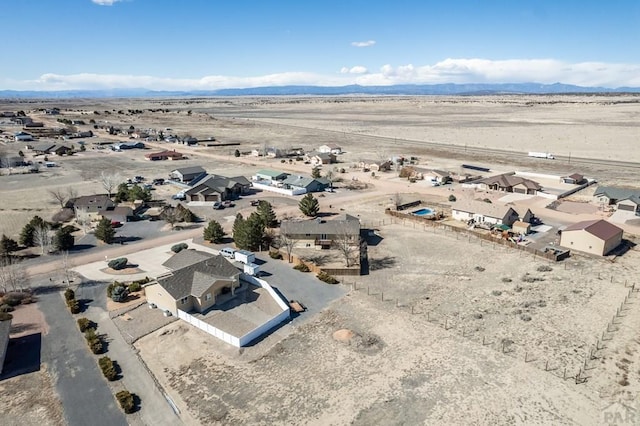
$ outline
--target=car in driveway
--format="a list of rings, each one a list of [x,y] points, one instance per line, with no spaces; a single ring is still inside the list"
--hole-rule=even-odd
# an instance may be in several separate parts
[[[252,200],[250,203],[251,206],[258,206],[260,202],[260,200]]]
[[[225,208],[224,204],[221,202],[217,201],[213,203],[213,209],[220,210]]]
[[[235,207],[235,203],[229,200],[227,200],[222,203],[225,208]]]

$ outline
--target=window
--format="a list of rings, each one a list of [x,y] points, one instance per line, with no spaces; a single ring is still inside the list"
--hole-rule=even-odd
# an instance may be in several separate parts
[[[180,299],[180,304],[184,305],[185,304],[187,303],[188,297],[183,297],[185,298]]]
[[[205,296],[205,301],[207,301],[211,300],[212,296],[211,297],[211,293],[207,293]]]

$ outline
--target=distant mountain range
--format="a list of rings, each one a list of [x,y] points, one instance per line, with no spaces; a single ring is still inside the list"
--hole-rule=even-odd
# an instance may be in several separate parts
[[[0,90],[0,98],[135,98],[167,97],[246,96],[301,96],[305,95],[322,96],[357,95],[482,95],[509,94],[573,94],[588,93],[592,94],[633,93],[640,93],[640,87],[625,87],[613,88],[576,86],[558,83],[552,84],[523,83],[485,84],[484,83],[458,84],[449,84],[373,86],[363,86],[355,85],[326,87],[322,86],[277,86],[229,89],[208,90],[170,91],[155,91],[142,88],[97,90],[32,91]]]

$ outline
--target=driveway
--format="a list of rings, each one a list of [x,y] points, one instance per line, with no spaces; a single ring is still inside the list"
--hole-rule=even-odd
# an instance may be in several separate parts
[[[42,351],[42,360],[47,363],[54,379],[56,387],[64,407],[65,417],[69,425],[92,425],[107,426],[128,424],[123,413],[119,407],[112,392],[98,367],[97,362],[89,351],[88,347],[78,329],[74,319],[69,313],[59,291],[39,295],[39,308],[43,313],[50,328],[49,333],[43,336]]]

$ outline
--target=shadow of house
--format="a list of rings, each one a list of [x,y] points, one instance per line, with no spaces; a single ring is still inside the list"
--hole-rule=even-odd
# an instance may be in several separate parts
[[[34,372],[40,370],[41,360],[42,336],[39,332],[15,338],[9,340],[3,368],[0,376],[0,380],[15,377],[20,375]]]

